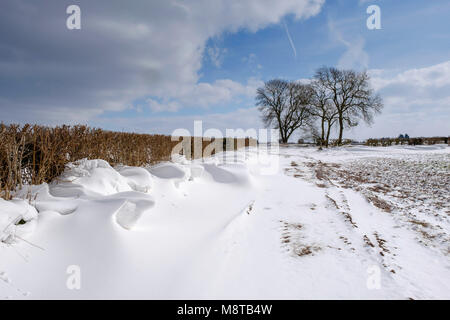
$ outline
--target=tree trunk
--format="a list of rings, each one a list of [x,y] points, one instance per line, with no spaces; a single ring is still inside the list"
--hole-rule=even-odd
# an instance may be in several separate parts
[[[324,142],[325,136],[325,128],[324,126],[325,120],[323,117],[321,120],[321,136],[320,147],[322,147]]]
[[[282,128],[278,129],[280,130],[280,135],[281,143],[287,143],[287,140],[286,135],[283,129]]]
[[[339,135],[338,139],[337,144],[340,145],[342,144],[343,134],[344,127],[343,118],[342,116],[339,116]]]
[[[289,134],[287,131],[286,135],[285,139],[286,138],[285,144],[286,143],[288,143],[290,136],[293,134],[294,130],[290,130]]]
[[[328,124],[328,126],[326,138],[326,148],[328,148],[329,144],[329,138],[331,130],[331,121],[329,121]]]
[[[281,120],[278,116],[277,122],[278,120],[278,124],[280,135],[281,144],[282,143],[286,143],[286,138],[283,125]]]

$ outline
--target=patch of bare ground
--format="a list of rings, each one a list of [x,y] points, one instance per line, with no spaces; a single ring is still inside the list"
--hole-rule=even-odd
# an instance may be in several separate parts
[[[420,221],[412,219],[413,220],[409,220],[409,222],[414,224],[419,225],[426,228],[430,227],[430,224],[426,222],[422,221]]]
[[[330,174],[329,174],[333,169],[337,169],[341,167],[341,165],[340,164],[332,163],[326,163],[319,161],[317,163],[313,163],[309,165],[310,167],[314,168],[315,175],[316,179],[323,181],[328,181],[330,178]]]
[[[377,241],[378,245],[378,247],[382,250],[379,252],[381,256],[383,256],[387,253],[390,253],[389,249],[386,246],[386,240],[385,240],[376,232],[375,231],[374,235]]]
[[[314,166],[316,165],[315,162],[306,162],[305,165],[310,168],[316,167]]]
[[[280,220],[282,227],[281,242],[283,247],[287,248],[287,251],[297,257],[301,257],[309,255],[312,255],[316,252],[320,251],[321,247],[317,245],[313,244],[303,244],[303,238],[299,232],[303,229],[303,225],[296,223],[291,223],[284,221]]]
[[[376,239],[379,250],[380,250],[379,253],[382,258],[382,266],[388,271],[394,274],[396,274],[396,272],[393,267],[395,267],[395,262],[393,265],[392,262],[393,262],[392,257],[397,255],[395,253],[393,254],[390,249],[388,249],[386,240],[382,238],[380,234],[374,231],[374,235]],[[397,265],[396,268],[400,268],[401,270],[401,267]],[[397,249],[397,247],[393,247],[393,250]]]
[[[303,245],[299,245],[294,248],[294,253],[298,256],[303,257],[301,256],[314,255],[312,254],[321,250],[321,248],[317,246]]]
[[[337,200],[335,200],[327,194],[325,196],[328,201],[338,210],[340,210],[340,208],[337,202],[335,201]]]
[[[405,159],[381,158],[371,158],[353,161],[345,164],[336,170],[332,170],[328,171],[330,179],[335,180],[344,186],[355,189],[359,189],[366,192],[368,196],[368,201],[373,200],[375,206],[380,205],[382,209],[398,209],[401,207],[407,210],[416,207],[419,203],[424,211],[432,212],[435,209],[445,209],[450,201],[450,156],[446,155],[409,156]],[[380,198],[389,198],[402,202],[402,206],[395,206],[398,208],[393,208],[393,204],[386,205],[387,201]],[[377,196],[381,203],[376,199],[372,199]]]
[[[293,176],[295,178],[303,178],[304,176],[302,171],[297,167],[299,165],[297,165],[287,168],[284,169],[285,174]]]
[[[340,214],[342,214],[347,222],[351,224],[352,227],[357,228],[358,228],[356,223],[354,222],[352,217],[350,213],[346,210],[340,206],[339,206],[338,202],[327,194],[325,196],[326,198],[332,206],[336,208]],[[346,206],[346,203],[343,204]]]
[[[389,272],[396,274],[395,268],[401,268],[400,266],[396,265],[394,257],[397,255],[391,251],[387,246],[387,241],[381,237],[378,232],[374,232],[373,234],[376,240],[375,245],[365,233],[363,239],[365,246],[369,247],[381,256],[381,265]],[[398,249],[397,247],[393,247],[393,250]]]
[[[391,215],[398,221],[399,225],[411,230],[416,233],[418,242],[425,246],[436,249],[444,254],[449,256],[450,230],[450,211],[448,207],[450,200],[450,155],[446,154],[430,153],[379,157],[370,157],[336,163],[308,159],[301,162],[292,162],[286,173],[313,183],[319,188],[328,188],[333,186],[355,190],[363,195],[368,202],[381,211]],[[328,196],[326,197],[330,207],[336,208],[353,227],[357,227],[344,200],[337,201]]]
[[[347,237],[343,236],[339,236],[339,239],[343,241],[342,242],[348,246],[351,246],[352,244]],[[354,250],[353,247],[352,250]]]
[[[344,217],[345,217],[346,221],[350,223],[351,224],[353,228],[358,228],[357,224],[354,222],[352,217],[351,214],[345,211],[343,211],[341,212]]]
[[[326,180],[327,178],[323,165],[320,165],[315,168],[315,174],[317,179],[320,180]]]
[[[363,239],[366,245],[371,247],[374,248],[375,246],[368,237],[369,236],[365,235],[364,234]]]
[[[327,185],[322,183],[316,183],[316,186],[320,188],[327,188]]]
[[[417,233],[417,238],[418,242],[427,247],[438,248],[445,255],[449,255],[450,245],[450,236],[447,230],[443,228],[439,225],[428,223],[430,222],[415,220],[417,219],[412,219],[408,221],[412,224],[412,230]]]
[[[436,235],[433,235],[422,229],[418,232],[420,232],[424,239],[431,240],[435,239],[436,237]]]
[[[317,187],[322,188],[326,188],[333,184],[332,183],[329,178],[329,170],[340,168],[341,165],[336,163],[326,163],[319,161],[313,161],[309,160],[299,163],[291,160],[290,166],[284,169],[285,173],[294,177],[299,178],[315,183]]]
[[[386,212],[391,213],[392,211],[392,206],[384,200],[379,197],[380,196],[370,194],[366,194],[365,197],[368,201],[378,208]]]
[[[312,169],[317,183],[325,183],[345,188],[350,188],[362,194],[369,203],[384,212],[391,214],[397,219],[401,220],[401,224],[417,233],[418,241],[426,246],[438,248],[443,254],[448,254],[447,246],[450,239],[450,212],[448,208],[450,201],[450,156],[446,154],[413,154],[407,156],[366,158],[345,162],[340,165],[330,164],[320,162],[307,165]]]

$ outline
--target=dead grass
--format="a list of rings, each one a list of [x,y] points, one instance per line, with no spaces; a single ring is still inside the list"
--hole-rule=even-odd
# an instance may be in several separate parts
[[[321,248],[317,246],[314,246],[306,245],[304,246],[298,246],[294,248],[294,253],[298,256],[303,257],[301,256],[313,255],[313,253],[321,250]]]
[[[329,201],[332,205],[333,204],[336,209],[339,210],[340,208],[336,201],[327,194],[325,196]]]
[[[367,245],[373,248],[375,247],[374,245],[370,240],[367,235],[364,235],[363,239],[366,244]]]
[[[390,253],[390,251],[386,246],[386,240],[385,240],[376,232],[375,231],[374,235],[377,241],[379,248],[381,249],[380,254],[380,255],[384,256],[385,253]]]
[[[303,228],[303,225],[296,223],[291,223],[284,221],[280,220],[280,223],[282,223],[282,230],[283,232],[281,238],[281,242],[283,246],[287,246],[290,252],[297,256],[301,257],[309,255],[313,255],[316,252],[320,251],[321,247],[314,245],[306,245],[298,241],[302,238],[300,233]]]
[[[322,183],[316,183],[316,186],[320,188],[327,188],[327,185],[326,185]]]
[[[393,209],[391,205],[384,200],[375,195],[367,195],[365,196],[368,201],[378,208],[386,212],[391,213]]]
[[[326,172],[325,172],[323,164],[319,162],[319,164],[316,168],[315,170],[315,174],[317,179],[322,181],[328,179],[327,176]]]
[[[204,152],[208,151],[207,155],[211,155],[227,146],[229,150],[256,144],[254,139],[209,139],[182,137],[177,141],[172,141],[171,136],[107,131],[82,125],[70,126],[47,127],[34,125],[8,125],[0,124],[0,198],[10,199],[15,189],[27,184],[40,184],[44,182],[50,182],[61,174],[68,163],[85,158],[90,159],[102,159],[114,166],[120,164],[132,166],[142,166],[159,162],[170,160],[172,151],[182,140],[187,141],[178,152],[189,158],[195,158],[202,157]],[[203,152],[194,153],[194,145],[200,145]]]
[[[350,223],[354,228],[358,228],[357,224],[354,222],[352,216],[351,217],[350,213],[344,211],[340,213],[345,217],[346,221]]]
[[[420,221],[413,219],[415,220],[410,220],[408,221],[414,224],[419,225],[423,227],[428,228],[430,227],[430,224],[426,222],[422,221]]]

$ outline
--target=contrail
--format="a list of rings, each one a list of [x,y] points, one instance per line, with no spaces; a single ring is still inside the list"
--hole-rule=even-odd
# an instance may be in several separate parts
[[[297,56],[296,48],[295,47],[293,41],[291,37],[287,26],[284,20],[283,19],[283,24],[289,41],[295,57]]]

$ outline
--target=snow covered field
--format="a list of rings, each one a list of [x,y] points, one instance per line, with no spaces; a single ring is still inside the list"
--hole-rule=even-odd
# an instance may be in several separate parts
[[[410,147],[344,147],[321,151],[295,146],[283,147],[269,158],[280,163],[276,174],[265,174],[255,149],[237,152],[235,161],[230,161],[231,153],[202,161],[189,162],[183,159],[149,168],[111,167],[103,160],[83,161],[71,165],[59,179],[52,184],[24,188],[13,201],[0,201],[0,299],[27,299],[268,299],[450,299],[450,189],[450,148],[444,145]],[[80,271],[80,289],[74,289],[70,284],[74,272]]]

